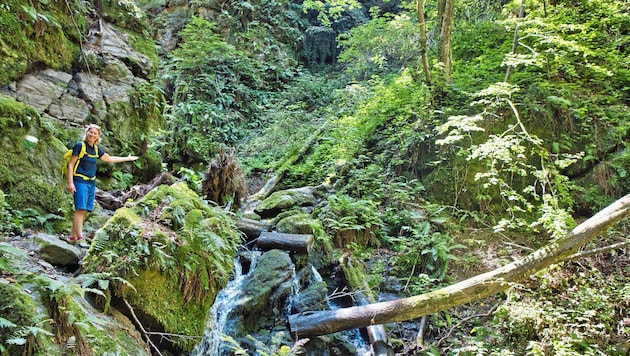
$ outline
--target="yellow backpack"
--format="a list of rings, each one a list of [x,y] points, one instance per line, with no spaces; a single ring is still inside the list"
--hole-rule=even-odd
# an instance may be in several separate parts
[[[63,178],[67,177],[68,164],[69,164],[71,157],[72,157],[73,149],[68,149],[65,153],[63,157],[62,176]],[[85,142],[81,142],[82,145],[81,150],[79,154],[77,162],[76,162],[73,170],[75,171],[78,166],[80,160],[86,153],[86,146]],[[98,156],[98,146],[95,145],[95,150],[97,158]]]

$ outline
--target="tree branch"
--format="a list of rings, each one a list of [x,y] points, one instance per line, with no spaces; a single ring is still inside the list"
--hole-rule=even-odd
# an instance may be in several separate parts
[[[152,342],[148,333],[144,328],[135,314],[134,310],[133,312],[133,307],[128,303],[126,299],[122,298],[123,301],[129,310],[133,318],[141,330],[140,330],[143,335],[144,335],[147,342],[155,351],[159,356],[163,356],[160,351],[154,343]]]

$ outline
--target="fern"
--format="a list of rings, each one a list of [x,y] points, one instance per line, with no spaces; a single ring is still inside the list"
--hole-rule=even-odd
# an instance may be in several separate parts
[[[4,318],[0,317],[0,328],[6,328],[15,327],[18,326],[14,323]]]

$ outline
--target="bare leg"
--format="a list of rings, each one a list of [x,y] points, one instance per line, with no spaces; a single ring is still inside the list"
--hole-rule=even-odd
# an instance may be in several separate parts
[[[76,210],[74,213],[72,229],[71,228],[70,236],[76,238],[81,237],[83,236],[82,232],[83,222],[85,217],[87,213],[87,210]]]

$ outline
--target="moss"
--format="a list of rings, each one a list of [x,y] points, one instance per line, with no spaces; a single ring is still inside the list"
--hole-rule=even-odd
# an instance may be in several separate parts
[[[226,285],[231,271],[236,248],[241,241],[241,237],[231,216],[220,209],[209,206],[183,182],[169,186],[163,185],[153,190],[129,208],[120,208],[97,234],[83,261],[84,270],[90,272],[107,272],[125,279],[134,286],[135,290],[124,285],[114,286],[114,294],[127,298],[136,308],[157,321],[167,332],[191,336],[202,335],[208,310],[218,291]],[[176,340],[180,346],[189,351],[194,345],[184,340]]]
[[[372,300],[374,299],[370,292],[370,288],[365,277],[367,275],[365,267],[361,261],[353,259],[350,255],[346,254],[341,258],[340,264],[345,276],[347,284],[353,291],[362,291],[368,298]]]
[[[0,293],[1,317],[16,325],[13,327],[4,327],[0,328],[0,344],[7,346],[7,351],[9,355],[16,355],[23,354],[29,347],[33,347],[34,340],[31,336],[26,339],[27,345],[9,345],[6,341],[10,338],[17,336],[20,329],[37,325],[36,314],[36,308],[32,298],[18,285],[4,282],[0,284]]]
[[[206,298],[202,303],[186,303],[181,293],[177,280],[155,270],[143,270],[136,276],[130,277],[128,281],[135,287],[135,291],[131,289],[126,289],[123,295],[131,304],[141,306],[144,313],[149,314],[159,322],[166,332],[190,336],[202,336],[205,328],[207,315],[214,298]],[[175,340],[183,349],[190,351],[197,342],[181,340]]]
[[[105,20],[120,27],[131,30],[138,33],[143,33],[143,31],[149,28],[149,22],[145,15],[138,7],[134,1],[128,0],[102,0],[101,14]]]
[[[69,212],[72,206],[71,196],[66,192],[61,175],[62,156],[66,148],[61,142],[53,137],[50,128],[42,124],[40,116],[35,109],[6,96],[0,95],[0,149],[4,152],[0,156],[0,187],[7,195],[7,203],[17,209],[33,208],[42,212],[52,213]],[[27,140],[28,135],[39,139],[36,143]]]
[[[144,55],[151,61],[153,70],[151,76],[156,72],[159,64],[159,59],[157,54],[155,42],[154,42],[153,38],[144,31],[139,33],[132,32],[128,33],[129,37],[128,38],[129,42],[133,49]]]
[[[46,339],[39,345],[38,354],[45,355],[57,354],[64,349],[66,339],[74,339],[75,351],[77,355],[105,355],[114,354],[137,355],[148,355],[146,345],[141,336],[130,321],[115,311],[110,315],[105,315],[94,308],[84,297],[85,290],[78,284],[72,280],[64,282],[51,279],[43,275],[32,275],[24,277],[34,283],[28,288],[39,291],[34,300],[40,311],[48,310],[49,314],[40,316],[46,319],[53,319],[52,326],[55,337]]]
[[[276,230],[283,233],[302,234],[314,234],[317,229],[318,225],[321,229],[321,224],[316,220],[312,219],[310,214],[302,213],[293,214],[279,220],[276,226]]]
[[[79,41],[81,34],[86,32],[87,26],[84,14],[86,10],[86,3],[78,0],[71,0],[64,2],[55,1],[35,2],[20,0],[5,0],[0,5],[0,32],[2,36],[0,43],[0,85],[4,85],[22,76],[30,65],[37,64],[42,64],[47,67],[57,69],[69,69],[79,53]]]
[[[272,290],[277,285],[277,281],[281,281],[287,278],[286,273],[293,263],[288,253],[278,249],[266,252],[260,260],[251,278],[248,279],[246,284],[243,288],[242,294],[250,296],[253,300],[258,300],[251,303],[252,305],[264,308],[266,308],[266,303],[267,297],[271,294]]]
[[[255,211],[262,216],[267,215],[276,215],[279,211],[288,210],[293,207],[297,207],[307,205],[311,205],[315,199],[312,193],[309,189],[290,189],[272,193],[269,197],[265,199],[257,206]]]

